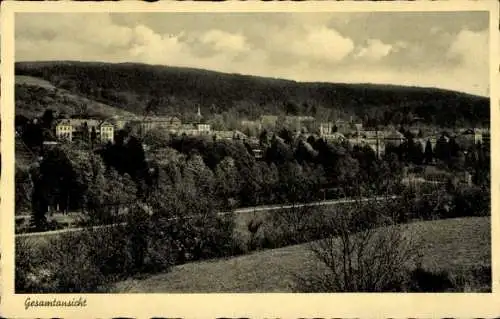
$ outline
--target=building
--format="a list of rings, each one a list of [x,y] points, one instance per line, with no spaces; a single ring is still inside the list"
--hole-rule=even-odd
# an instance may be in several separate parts
[[[213,131],[213,137],[215,137],[215,139],[221,139],[232,140],[236,139],[243,140],[247,140],[248,138],[245,134],[239,131],[235,130],[233,131]]]
[[[111,123],[104,121],[106,122],[101,123],[99,133],[100,131],[100,139],[101,143],[109,143],[107,142],[113,143],[114,141],[114,127]]]
[[[170,131],[174,131],[180,129],[182,125],[181,120],[176,117],[167,117],[152,116],[144,118],[142,121],[139,121],[140,130],[143,135],[153,129],[165,129]]]
[[[400,132],[395,130],[391,131],[387,131],[383,132],[383,138],[386,145],[391,145],[397,147],[401,145],[404,141],[405,140],[405,136]]]
[[[358,133],[362,131],[363,129],[363,124],[361,123],[354,123],[352,124],[354,129],[357,133]]]
[[[261,130],[262,129],[262,125],[261,122],[258,121],[242,120],[240,124],[242,129],[244,130],[255,131],[257,132]]]
[[[263,129],[271,129],[275,128],[278,120],[278,116],[274,115],[263,115],[260,117],[260,121]]]
[[[283,124],[287,127],[292,130],[298,131],[302,131],[304,130],[308,131],[312,129],[314,125],[315,120],[314,117],[310,116],[286,116],[285,115]]]
[[[332,122],[328,122],[326,123],[320,123],[319,128],[319,132],[320,136],[331,134],[333,131],[334,126]]]
[[[56,122],[55,129],[57,140],[65,140],[71,142],[77,139],[88,140],[92,138],[92,134],[95,133],[96,140],[105,143],[114,141],[114,137],[115,127],[111,122],[93,119],[64,119]]]
[[[466,129],[460,134],[456,136],[456,142],[462,147],[466,149],[473,147],[475,145],[483,142],[483,135],[481,131],[477,129]]]
[[[209,133],[211,131],[211,127],[210,124],[197,124],[197,128],[198,132],[199,132],[203,134],[204,133]]]
[[[342,133],[336,132],[333,133],[320,136],[326,141],[328,142],[341,143],[346,141],[347,140],[345,136]]]
[[[352,131],[351,127],[351,123],[347,122],[343,120],[337,120],[335,123],[334,127],[334,131],[338,132],[342,134],[346,134],[351,132]]]
[[[56,129],[56,138],[60,140],[65,140],[71,142],[73,138],[73,127],[69,119],[65,119],[57,122],[55,127]]]

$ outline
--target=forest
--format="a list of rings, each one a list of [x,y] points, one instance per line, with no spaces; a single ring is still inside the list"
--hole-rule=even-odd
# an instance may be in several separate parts
[[[200,105],[204,115],[229,113],[238,118],[254,119],[264,114],[312,115],[325,120],[334,120],[340,117],[353,116],[368,126],[408,124],[416,117],[430,125],[444,127],[489,126],[489,99],[457,92],[431,88],[423,88],[388,85],[328,83],[301,83],[293,81],[225,73],[196,69],[128,63],[117,64],[86,62],[18,62],[15,67],[16,75],[21,75],[37,77],[50,82],[56,87],[117,108],[141,115],[145,105],[154,98],[159,106],[157,111],[159,115],[174,115],[186,116],[193,113],[196,105]]]

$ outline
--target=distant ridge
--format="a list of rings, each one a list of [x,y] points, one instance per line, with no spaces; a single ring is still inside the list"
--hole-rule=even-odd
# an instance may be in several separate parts
[[[105,104],[141,115],[147,102],[154,97],[161,100],[157,114],[186,113],[193,112],[193,105],[201,105],[204,114],[228,112],[236,113],[243,117],[256,117],[263,114],[276,114],[288,112],[287,106],[294,104],[293,113],[310,115],[318,107],[335,111],[345,115],[354,115],[361,119],[365,117],[374,118],[379,117],[393,125],[401,115],[410,114],[423,118],[426,123],[440,126],[489,125],[489,98],[444,89],[378,84],[357,84],[314,82],[304,82],[246,75],[225,73],[192,68],[152,65],[128,62],[119,63],[60,61],[48,61],[44,62],[16,62],[16,75],[27,75],[43,79],[57,87]]]

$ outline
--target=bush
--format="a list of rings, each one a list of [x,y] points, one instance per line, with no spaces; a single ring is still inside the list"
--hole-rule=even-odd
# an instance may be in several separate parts
[[[108,284],[115,280],[126,277],[131,274],[133,270],[131,266],[133,262],[130,252],[129,238],[124,235],[123,228],[118,227],[95,230],[90,229],[79,233],[64,234],[59,237],[46,241],[42,238],[36,242],[30,242],[24,239],[18,239],[16,243],[16,292],[33,293],[76,293],[105,292]]]
[[[233,223],[232,216],[201,216],[203,217],[185,218],[180,218],[176,220],[160,220],[155,222],[154,229],[151,235],[152,240],[157,243],[161,242],[163,246],[162,250],[167,250],[173,254],[171,261],[177,264],[180,264],[192,261],[231,256],[241,253],[241,250],[235,242],[233,238]]]
[[[489,216],[491,213],[490,194],[490,190],[475,186],[473,187],[468,187],[459,189],[455,191],[454,196],[452,217],[479,216]]]
[[[153,210],[149,219],[148,233],[151,241],[158,241],[171,248],[169,250],[173,255],[171,259],[174,263],[179,264],[196,260],[231,256],[242,252],[240,245],[233,240],[234,224],[234,218],[232,214],[218,215],[217,211],[218,207],[216,202],[208,196],[194,192],[190,189],[173,189],[165,190],[164,196],[153,198]]]
[[[19,240],[16,244],[16,277],[15,281],[16,293],[70,293],[97,292],[102,285],[105,284],[104,277],[92,260],[89,256],[89,246],[86,242],[81,242],[77,236],[72,235],[52,240],[46,243],[40,243],[44,246],[35,247],[35,245],[23,239]]]
[[[409,292],[491,292],[491,267],[480,265],[464,269],[457,269],[449,271],[445,270],[429,270],[418,267],[411,271],[407,271],[408,282],[404,289]]]
[[[272,211],[263,222],[261,236],[255,238],[256,246],[262,248],[277,248],[302,243],[321,238],[321,234],[328,232],[327,225],[321,223],[321,220],[327,216],[329,212],[326,208],[318,206],[309,207],[305,206],[295,206],[297,207],[288,208],[280,210]]]
[[[416,243],[404,227],[396,226],[391,216],[387,214],[383,204],[376,202],[359,202],[349,208],[336,213],[323,221],[333,232],[323,234],[325,239],[310,243],[310,248],[317,261],[323,266],[323,270],[305,276],[300,274],[296,275],[297,290],[303,292],[367,292],[400,291],[406,280],[406,267],[417,259]],[[377,228],[384,225],[383,229]]]

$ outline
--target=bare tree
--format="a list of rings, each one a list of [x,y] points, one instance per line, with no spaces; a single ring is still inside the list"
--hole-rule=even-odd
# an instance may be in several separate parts
[[[297,283],[296,289],[303,292],[366,292],[399,291],[404,289],[407,270],[415,264],[418,255],[417,244],[406,226],[395,224],[393,217],[387,211],[387,201],[374,200],[372,201],[358,201],[344,209],[338,210],[329,215],[322,221],[329,233],[324,235],[324,239],[310,243],[309,247],[313,257],[319,261],[322,266],[312,273],[296,275]]]

